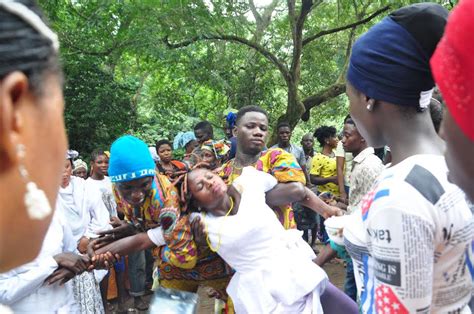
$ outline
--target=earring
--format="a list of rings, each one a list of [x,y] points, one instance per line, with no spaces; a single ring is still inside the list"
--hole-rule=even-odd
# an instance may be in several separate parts
[[[25,156],[25,146],[22,144],[17,144],[17,154],[20,161],[19,170],[21,176],[26,183],[26,192],[24,198],[24,200],[28,215],[31,219],[42,220],[51,214],[52,210],[48,200],[43,190],[39,189],[36,184],[29,179],[29,174],[26,168],[23,163],[23,160]]]
[[[370,104],[368,104],[367,107],[366,107],[368,111],[372,111],[372,105]]]

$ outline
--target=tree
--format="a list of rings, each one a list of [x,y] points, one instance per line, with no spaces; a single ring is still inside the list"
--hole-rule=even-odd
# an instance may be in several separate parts
[[[151,145],[157,139],[164,137],[171,139],[179,131],[188,131],[197,120],[207,119],[219,128],[222,124],[222,113],[227,107],[239,108],[244,105],[257,104],[268,110],[273,125],[282,120],[287,120],[294,126],[302,119],[309,122],[300,124],[301,132],[314,129],[315,124],[339,122],[347,111],[347,103],[344,97],[336,97],[344,92],[344,78],[353,39],[388,11],[387,2],[394,9],[412,0],[339,0],[335,1],[309,0],[274,0],[266,7],[259,7],[256,0],[189,0],[158,2],[148,1],[53,1],[39,0],[59,35],[66,78],[66,119],[71,145],[88,153],[93,147],[110,145],[111,140],[123,133],[133,133],[144,137]],[[310,110],[318,106],[317,114],[310,115]]]
[[[341,26],[313,31],[315,23],[306,31],[312,35],[303,36],[309,14],[319,6],[323,4],[323,0],[302,0],[298,6],[295,0],[288,0],[286,5],[287,15],[284,19],[288,20],[291,37],[291,46],[292,52],[288,62],[264,46],[260,42],[264,35],[264,31],[268,28],[273,10],[277,7],[279,1],[274,1],[260,14],[256,8],[254,2],[249,0],[249,7],[255,19],[256,28],[251,40],[238,35],[224,33],[219,31],[200,34],[182,41],[171,41],[169,36],[165,36],[163,40],[169,48],[176,49],[186,47],[200,41],[225,41],[243,45],[257,52],[266,59],[278,69],[286,85],[287,91],[287,103],[285,113],[278,117],[277,122],[285,120],[294,128],[301,118],[308,120],[311,109],[345,92],[344,74],[357,27],[369,22],[383,13],[389,10],[390,6],[386,5],[381,7],[369,14],[366,14],[367,9],[372,6],[370,1],[358,4],[357,1],[353,1],[354,13],[354,21]],[[301,99],[300,94],[301,72],[301,61],[304,49],[314,45],[315,41],[325,36],[341,32],[349,30],[348,42],[345,52],[345,58],[342,69],[336,81],[313,94]]]

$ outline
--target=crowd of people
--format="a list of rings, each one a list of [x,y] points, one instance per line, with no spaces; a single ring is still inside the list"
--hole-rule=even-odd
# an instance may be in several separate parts
[[[225,313],[471,313],[473,309],[474,248],[473,191],[474,164],[473,91],[474,60],[470,35],[474,28],[474,0],[461,0],[450,16],[444,7],[431,3],[414,4],[392,12],[354,42],[347,74],[346,92],[350,109],[342,126],[321,126],[301,138],[301,148],[292,141],[293,125],[283,121],[276,126],[277,144],[267,148],[267,140],[272,122],[263,107],[249,106],[225,112],[225,139],[215,139],[211,122],[199,121],[192,130],[184,130],[171,139],[159,139],[152,148],[136,136],[124,135],[115,140],[110,147],[93,151],[88,164],[73,150],[68,150],[63,118],[62,72],[58,60],[59,42],[33,1],[0,1],[0,260],[0,311],[44,313],[105,313],[111,283],[115,287],[119,312],[123,310],[127,294],[133,297],[136,310],[147,310],[149,305],[144,295],[150,290],[198,292],[199,287],[208,287],[208,295],[222,301]],[[337,255],[346,265],[343,291],[333,285],[322,267]],[[186,151],[180,161],[172,157],[177,148]]]

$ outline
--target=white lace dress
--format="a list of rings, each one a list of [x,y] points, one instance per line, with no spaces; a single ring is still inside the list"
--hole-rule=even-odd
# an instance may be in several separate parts
[[[313,250],[301,237],[301,232],[294,230],[285,230],[272,210],[265,204],[265,192],[274,187],[277,183],[276,179],[271,175],[258,171],[252,167],[246,167],[239,178],[235,180],[233,184],[241,194],[241,200],[238,211],[235,215],[224,217],[218,217],[208,214],[201,217],[207,226],[212,247],[217,247],[220,239],[220,246],[218,253],[236,272],[227,288],[228,293],[232,299],[237,313],[322,313],[319,297],[323,292],[328,280],[325,272],[312,261],[315,257]]]

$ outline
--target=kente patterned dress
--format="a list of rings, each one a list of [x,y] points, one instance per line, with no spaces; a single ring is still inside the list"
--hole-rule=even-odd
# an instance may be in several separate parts
[[[153,255],[157,261],[160,284],[164,287],[196,292],[199,285],[205,283],[220,291],[225,289],[231,270],[217,254],[209,254],[209,250],[198,249],[193,239],[188,215],[182,215],[176,221],[172,232],[163,234],[168,245],[154,248]],[[159,226],[161,209],[173,207],[179,209],[178,191],[163,174],[156,173],[152,186],[152,191],[140,208],[136,210],[122,198],[114,186],[114,195],[116,199],[118,208],[124,212],[126,221],[140,228],[144,231]]]
[[[279,148],[273,148],[261,153],[260,157],[254,166],[258,170],[268,173],[275,177],[279,183],[298,182],[305,184],[306,181],[304,173],[293,155]],[[291,204],[279,207],[272,208],[278,219],[285,229],[296,229],[296,224],[293,211]],[[222,170],[219,174],[229,186],[233,181],[240,176],[242,172],[241,168],[236,167],[234,163],[235,159],[232,159],[223,165]]]

